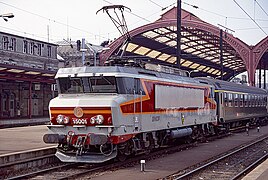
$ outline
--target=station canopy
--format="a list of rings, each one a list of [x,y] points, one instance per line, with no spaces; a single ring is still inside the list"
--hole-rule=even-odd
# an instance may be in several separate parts
[[[223,80],[229,80],[236,75],[246,71],[246,66],[240,55],[233,46],[225,39],[233,39],[233,41],[238,40],[233,35],[223,30],[223,53],[222,51],[223,59],[221,67],[220,54],[220,29],[217,27],[203,21],[194,15],[182,9],[181,43],[181,69],[186,70],[192,77],[199,76],[209,76],[215,78],[221,78],[221,70],[223,69]],[[124,38],[122,37],[113,42],[110,46],[110,52],[106,53],[109,57],[114,56],[125,48],[124,56],[147,59],[154,63],[171,66],[177,66],[176,54],[177,40],[176,42],[177,34],[176,14],[177,10],[175,7],[161,16],[161,18],[153,23],[143,26],[129,32],[131,38],[130,42],[125,45],[126,47],[119,46],[118,44],[122,43]],[[108,56],[103,59],[108,61]]]

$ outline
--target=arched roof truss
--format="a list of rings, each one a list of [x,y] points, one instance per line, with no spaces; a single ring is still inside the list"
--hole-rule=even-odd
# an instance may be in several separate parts
[[[215,78],[221,76],[220,47],[220,29],[209,24],[199,21],[192,21],[188,19],[182,19],[181,38],[181,68],[187,71],[198,70],[193,76],[211,76]],[[176,19],[161,19],[153,23],[135,29],[130,32],[131,40],[124,48],[126,51],[125,56],[147,58],[156,63],[174,66],[176,65],[176,34],[177,28]],[[227,80],[239,73],[246,71],[247,62],[243,61],[243,56],[247,55],[242,47],[245,45],[229,34],[225,32],[223,34],[223,77]],[[119,51],[120,45],[124,41],[123,36],[115,41],[109,46],[110,50],[103,53],[100,60],[105,61],[111,56],[115,55]]]

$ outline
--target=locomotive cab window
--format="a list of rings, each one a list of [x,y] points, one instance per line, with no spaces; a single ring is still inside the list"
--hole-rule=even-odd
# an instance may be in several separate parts
[[[66,78],[60,78],[57,80],[57,84],[59,88],[60,93],[70,93],[68,94],[77,93],[81,93],[83,92],[83,88],[81,79],[79,78],[72,78],[68,77]]]
[[[117,92],[116,83],[115,77],[93,76],[95,77],[74,77],[58,78],[57,81],[58,87],[61,94],[67,94],[86,93],[115,93]]]
[[[107,76],[94,76],[90,77],[69,77],[59,78],[56,80],[59,88],[59,93],[62,94],[66,94],[87,93],[111,93],[128,94],[145,95],[145,92],[142,86],[140,79],[136,78],[121,77]]]
[[[118,89],[118,93],[121,94],[132,94],[145,95],[145,93],[141,83],[140,79],[136,78],[122,77],[118,77],[117,79]]]

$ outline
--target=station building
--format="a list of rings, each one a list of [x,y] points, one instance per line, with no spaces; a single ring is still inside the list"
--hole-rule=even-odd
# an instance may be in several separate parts
[[[64,67],[75,67],[82,66],[82,53],[84,53],[85,58],[84,63],[85,65],[90,66],[98,65],[100,64],[99,60],[99,56],[100,54],[104,49],[104,47],[100,45],[94,45],[90,43],[85,43],[85,46],[84,51],[81,51],[81,41],[79,40],[75,41],[71,40],[63,40],[55,43],[58,45],[57,51],[58,55],[64,59]]]
[[[64,65],[63,60],[57,58],[57,45],[55,44],[24,37],[3,32],[0,32],[0,106],[0,119],[43,117],[48,117],[48,105],[50,100],[53,96],[53,92],[51,86],[54,82],[54,77],[58,68]]]

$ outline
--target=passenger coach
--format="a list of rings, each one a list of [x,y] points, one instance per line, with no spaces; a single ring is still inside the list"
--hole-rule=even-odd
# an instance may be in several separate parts
[[[220,123],[230,123],[230,126],[238,126],[240,122],[244,124],[249,121],[243,121],[245,120],[249,120],[253,123],[267,117],[267,90],[241,84],[237,84],[232,82],[223,81],[215,79],[201,77],[203,78],[196,78],[202,83],[208,84],[212,85],[215,89],[215,99],[217,102],[217,116]]]

